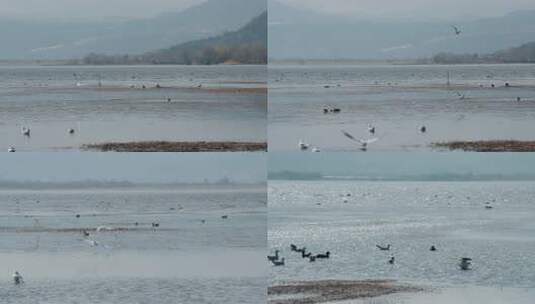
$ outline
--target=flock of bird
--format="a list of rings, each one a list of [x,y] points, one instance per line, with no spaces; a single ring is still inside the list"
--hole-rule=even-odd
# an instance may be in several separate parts
[[[290,245],[290,250],[293,252],[300,254],[303,259],[308,259],[310,263],[311,262],[315,262],[318,259],[329,259],[330,257],[330,251],[326,251],[325,253],[312,254],[312,252],[307,252],[307,251],[306,247],[304,247],[300,248],[293,244]],[[280,252],[279,250],[275,250],[275,255],[268,255],[267,257],[270,262],[275,266],[284,266],[285,264],[285,258],[283,257],[281,258],[279,254]]]
[[[330,259],[330,251],[314,255],[312,252],[307,252],[306,246],[300,248],[293,244],[290,244],[290,251],[300,254],[303,259],[307,259],[311,262],[314,262],[318,259]],[[274,266],[285,266],[285,258],[280,256],[280,250],[276,249],[273,255],[268,255],[267,258]],[[471,270],[472,259],[467,257],[461,257],[458,265],[461,270]],[[381,251],[390,251],[392,247],[391,248],[391,244],[383,245],[376,244],[376,247]],[[387,261],[388,264],[393,265],[395,264],[395,256],[392,255]],[[438,251],[435,245],[431,245],[428,251],[434,252]]]
[[[375,137],[365,139],[357,138],[345,130],[341,130],[341,132],[345,137],[354,142],[358,144],[361,151],[367,151],[369,145],[379,140],[379,138]],[[301,151],[306,151],[310,150],[313,152],[321,152],[320,148],[316,147],[311,147],[311,145],[304,140],[300,139],[298,143],[298,146]],[[374,125],[368,124],[368,132],[372,135],[374,135],[376,131],[376,127]],[[424,125],[419,127],[419,133],[426,133],[428,128]]]

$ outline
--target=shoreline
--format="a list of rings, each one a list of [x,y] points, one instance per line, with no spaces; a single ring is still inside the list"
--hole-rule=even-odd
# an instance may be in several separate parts
[[[268,287],[268,304],[312,304],[370,298],[374,298],[387,295],[402,293],[415,293],[425,291],[424,288],[406,284],[401,284],[391,280],[364,280],[358,281],[336,280],[324,280],[320,281],[301,281]]]
[[[456,141],[433,143],[431,145],[432,148],[442,149],[446,149],[450,151],[459,150],[466,152],[535,152],[535,141],[528,141],[506,140],[490,140],[486,141]]]
[[[199,141],[195,142],[181,142],[159,141],[143,141],[141,142],[110,142],[94,144],[84,144],[79,148],[83,151],[116,152],[267,152],[267,142],[234,142],[230,141],[214,142]]]

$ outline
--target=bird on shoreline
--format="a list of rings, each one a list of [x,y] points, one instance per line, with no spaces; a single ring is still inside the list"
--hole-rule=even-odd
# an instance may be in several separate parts
[[[16,149],[13,147],[9,147],[8,150],[8,152],[16,152]]]
[[[24,126],[22,127],[21,128],[21,132],[23,136],[31,137],[30,136],[30,132],[31,132],[30,128],[28,128]]]
[[[23,278],[21,274],[17,271],[15,271],[13,275],[14,284],[17,285],[22,284],[23,282]]]

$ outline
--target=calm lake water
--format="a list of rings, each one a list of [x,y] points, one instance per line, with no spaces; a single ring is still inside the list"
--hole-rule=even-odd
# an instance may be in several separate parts
[[[369,150],[395,150],[400,151],[430,150],[430,143],[457,140],[478,140],[501,139],[534,140],[533,131],[535,127],[535,65],[458,65],[454,66],[422,65],[269,65],[269,146],[271,150],[286,151],[298,150],[298,143],[301,139],[322,150],[333,151],[348,151],[357,150],[357,146],[342,135],[341,130],[345,130],[362,139],[376,137],[380,140],[370,145]],[[324,107],[334,107],[342,109],[339,114],[323,114]],[[367,124],[376,126],[376,135],[369,134]],[[425,134],[418,132],[422,124],[428,128]],[[449,72],[450,86],[446,85]],[[516,101],[517,97],[521,97],[521,102]]]
[[[268,237],[270,250],[280,249],[287,262],[284,267],[270,267],[270,279],[272,284],[283,281],[335,279],[359,280],[364,279],[393,279],[440,288],[453,288],[482,287],[495,289],[510,288],[535,290],[535,182],[377,182],[321,181],[308,182],[294,181],[270,181],[268,193],[270,205],[269,212]],[[316,253],[331,251],[331,258],[311,263],[289,249],[292,243]],[[461,257],[473,258],[473,271],[461,271],[457,265]],[[376,244],[392,244],[391,251],[379,251]],[[391,256],[396,257],[394,266],[387,263]],[[433,252],[428,249],[434,244],[438,250]],[[529,300],[535,299],[535,293],[531,291]],[[494,209],[486,209],[487,202]]]
[[[3,303],[259,303],[266,301],[266,268],[264,263],[266,247],[266,196],[264,187],[218,187],[171,188],[88,189],[0,190],[0,267],[4,279],[0,278],[0,291]],[[14,286],[10,275],[16,270],[21,271],[26,284]],[[89,229],[90,236],[84,238],[82,229]],[[161,224],[158,228],[151,227],[154,222]]]
[[[266,125],[267,97],[265,91],[253,89],[266,87],[266,66],[24,66],[0,66],[0,149],[6,150],[11,145],[22,151],[29,150],[76,149],[82,144],[112,141],[136,141],[159,140],[179,141],[216,140],[250,141],[261,142],[266,140]],[[21,134],[21,126],[31,127],[31,137],[27,138]],[[70,127],[77,131],[74,135],[67,134]],[[252,89],[247,92],[232,90],[238,88]],[[162,88],[155,88],[158,83]],[[169,97],[173,102],[167,103]]]

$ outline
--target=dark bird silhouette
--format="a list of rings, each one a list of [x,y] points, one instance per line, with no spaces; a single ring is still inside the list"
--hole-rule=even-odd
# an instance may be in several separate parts
[[[391,245],[389,244],[386,246],[376,245],[377,248],[383,251],[389,251],[391,247]]]
[[[285,264],[285,258],[283,258],[279,261],[278,260],[274,260],[270,261],[272,262],[274,266],[284,266]]]
[[[271,261],[277,261],[279,258],[279,250],[275,250],[275,255],[270,256],[269,254],[267,257],[270,262]]]
[[[392,256],[389,260],[388,263],[392,265],[395,263],[395,257]]]
[[[453,28],[456,35],[460,35],[462,32],[459,28],[453,25],[452,24],[452,28]]]
[[[459,265],[460,269],[463,270],[471,270],[471,263],[472,259],[470,258],[461,258]]]
[[[435,246],[433,244],[430,248],[430,251],[436,251],[437,250]]]
[[[328,251],[324,254],[318,254],[317,253],[316,258],[321,259],[328,259],[330,256],[330,252]]]

